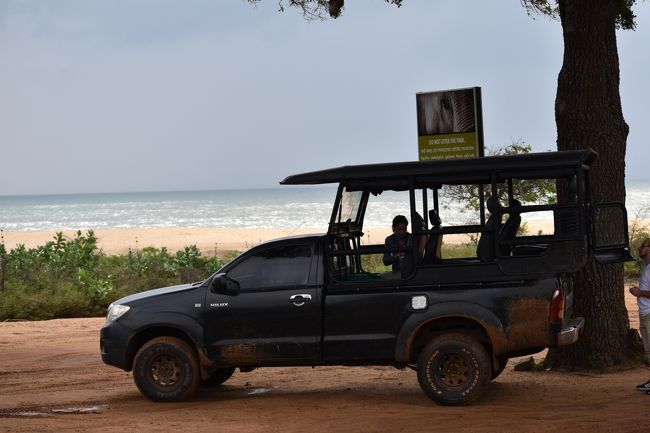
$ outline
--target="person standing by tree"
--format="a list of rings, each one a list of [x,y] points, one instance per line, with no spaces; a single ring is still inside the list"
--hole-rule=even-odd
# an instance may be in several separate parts
[[[650,366],[650,237],[644,240],[639,248],[639,256],[645,261],[645,266],[640,279],[638,287],[634,286],[629,289],[630,293],[637,298],[637,302],[639,311],[640,328],[646,359],[646,363]],[[650,379],[646,383],[637,385],[637,389],[646,391],[650,396]]]

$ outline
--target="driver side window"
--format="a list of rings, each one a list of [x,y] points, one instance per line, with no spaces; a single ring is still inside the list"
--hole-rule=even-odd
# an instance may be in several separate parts
[[[228,272],[228,278],[238,281],[241,291],[257,291],[278,288],[301,287],[307,285],[308,281],[312,258],[312,245],[289,245],[262,250],[247,258]]]

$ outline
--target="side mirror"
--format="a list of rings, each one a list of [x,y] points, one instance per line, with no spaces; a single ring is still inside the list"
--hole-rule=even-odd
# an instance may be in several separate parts
[[[230,279],[224,274],[219,274],[214,277],[211,284],[211,288],[212,292],[217,293],[228,295],[238,295],[240,291],[239,283],[237,281]]]

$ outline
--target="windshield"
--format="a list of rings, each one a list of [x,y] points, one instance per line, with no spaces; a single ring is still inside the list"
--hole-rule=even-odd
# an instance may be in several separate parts
[[[337,217],[338,222],[344,222],[348,221],[357,222],[357,218],[363,194],[363,191],[349,191],[344,187],[342,191],[339,213]]]

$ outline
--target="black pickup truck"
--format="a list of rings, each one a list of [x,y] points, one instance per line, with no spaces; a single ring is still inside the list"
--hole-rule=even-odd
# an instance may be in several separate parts
[[[141,292],[113,302],[109,308],[106,325],[101,330],[101,353],[103,362],[132,372],[141,393],[158,402],[186,399],[201,383],[216,385],[227,381],[236,369],[246,372],[261,366],[386,365],[415,368],[422,391],[431,399],[441,404],[465,404],[475,399],[502,370],[510,357],[535,353],[547,347],[569,345],[576,341],[585,321],[572,315],[573,289],[563,282],[562,275],[579,269],[591,254],[604,265],[628,259],[626,211],[621,203],[591,204],[589,190],[589,167],[597,154],[590,150],[441,161],[393,163],[343,167],[287,177],[282,184],[339,183],[328,230],[325,234],[291,237],[264,243],[247,251],[202,282]],[[399,248],[370,243],[363,233],[364,217],[387,210],[409,214],[412,232],[407,246]],[[479,204],[473,222],[442,222],[447,208],[442,202],[448,188],[474,188]],[[560,192],[547,203],[524,204],[516,198],[529,182],[552,181]],[[467,257],[445,257],[440,247],[445,236],[474,234],[476,252]],[[554,220],[551,233],[522,234],[522,218],[534,215]],[[403,258],[397,270],[382,265],[385,254]]]

